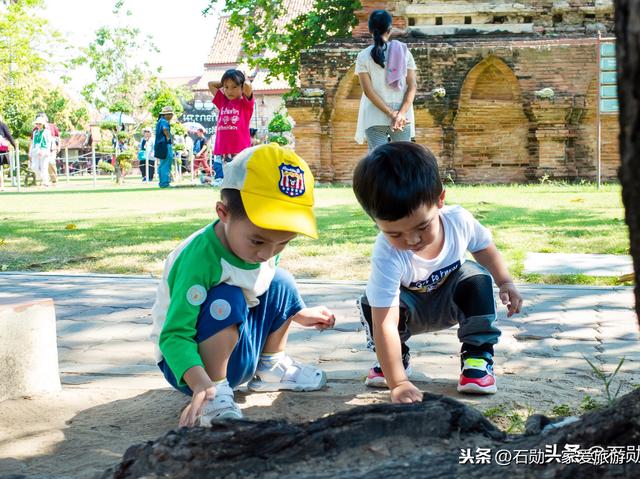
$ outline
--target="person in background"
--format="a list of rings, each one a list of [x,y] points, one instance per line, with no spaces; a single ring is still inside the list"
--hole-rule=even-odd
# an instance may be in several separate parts
[[[60,132],[56,125],[53,123],[48,123],[47,127],[51,133],[52,137],[51,148],[50,154],[51,156],[48,168],[49,168],[49,174],[52,186],[57,186],[57,157],[60,150],[61,141]]]
[[[214,154],[222,156],[223,163],[229,163],[239,152],[251,146],[251,140],[249,128],[250,121],[253,113],[255,100],[253,94],[251,83],[240,70],[228,69],[223,75],[220,81],[212,81],[208,83],[209,90],[214,95],[213,102],[219,111],[214,149]]]
[[[389,141],[408,141],[415,136],[415,128],[413,102],[416,92],[416,66],[413,56],[405,44],[396,40],[390,41],[392,26],[392,17],[386,10],[375,10],[370,15],[368,25],[374,43],[360,52],[357,57],[355,71],[358,76],[363,92],[360,104],[355,139],[357,143],[362,144],[366,138],[369,151]]]
[[[196,138],[194,142],[193,150],[195,155],[194,160],[194,174],[201,170],[206,176],[213,177],[213,173],[209,164],[209,145],[203,128],[198,128]]]
[[[47,118],[43,116],[38,116],[33,123],[35,127],[29,151],[30,167],[34,172],[36,176],[36,180],[41,182],[42,186],[50,187],[49,168],[49,164],[51,157],[51,143],[53,139],[50,131],[47,127]]]
[[[48,166],[50,182],[53,186],[57,185],[57,156],[60,150],[61,140],[59,130],[55,124],[49,122],[47,114],[44,112],[38,112],[37,117],[43,117],[46,121],[46,127],[51,134],[52,138],[50,154],[51,157]],[[36,130],[35,126],[32,131],[32,137]]]
[[[8,126],[3,122],[0,116],[0,190],[4,190],[4,167],[10,165],[10,145],[16,151],[16,143],[9,130]]]
[[[153,148],[154,142],[152,139],[152,132],[150,128],[147,127],[142,130],[143,136],[139,145],[138,152],[139,167],[142,175],[142,182],[152,182],[155,174],[155,160],[153,156]],[[147,176],[147,166],[149,175]]]
[[[159,175],[159,184],[160,188],[165,188],[170,186],[171,180],[170,176],[172,163],[174,158],[173,153],[171,131],[170,122],[174,114],[172,106],[165,106],[161,111],[156,125],[154,149],[154,155],[159,161],[158,171]]]
[[[257,138],[258,129],[256,128],[250,128],[250,130],[251,146],[255,146],[260,144],[262,143],[258,137]]]

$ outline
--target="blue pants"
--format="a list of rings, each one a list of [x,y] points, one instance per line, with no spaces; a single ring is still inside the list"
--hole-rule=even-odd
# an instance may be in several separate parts
[[[232,325],[238,325],[239,338],[228,362],[227,378],[231,387],[235,387],[251,379],[255,372],[261,354],[268,336],[279,329],[289,318],[306,306],[300,296],[292,276],[285,270],[277,268],[269,289],[259,297],[260,303],[252,308],[248,308],[242,290],[238,287],[223,283],[209,289],[206,301],[202,304],[196,327],[196,342],[200,343]],[[175,376],[163,359],[158,365],[169,383],[176,389],[188,395],[193,395],[189,386],[178,386]]]
[[[220,163],[215,161],[214,160],[213,165],[216,180],[217,179],[222,179],[224,178],[223,167],[222,163]]]
[[[167,158],[159,160],[158,175],[159,173],[159,186],[162,188],[170,186],[170,174],[174,156],[173,157],[173,152],[172,145],[169,144],[167,148]]]

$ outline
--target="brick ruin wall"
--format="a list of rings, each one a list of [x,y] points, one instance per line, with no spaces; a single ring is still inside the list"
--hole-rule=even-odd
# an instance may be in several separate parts
[[[501,39],[431,41],[405,37],[417,63],[418,91],[414,105],[416,120],[416,141],[430,148],[437,156],[443,177],[464,183],[505,183],[535,181],[542,178],[595,180],[596,174],[596,113],[597,83],[596,46],[592,38],[541,40]],[[301,88],[316,88],[325,91],[322,97],[301,97],[288,101],[287,107],[295,122],[296,151],[307,160],[320,181],[349,182],[356,162],[366,153],[366,145],[357,145],[354,140],[361,90],[353,68],[356,54],[369,43],[355,39],[327,44],[302,54]],[[618,116],[601,114],[601,139],[602,179],[615,180],[619,163],[618,142]],[[427,93],[437,87],[444,87],[447,95],[441,99],[431,98]],[[550,87],[556,95],[551,99],[540,98],[534,92]]]

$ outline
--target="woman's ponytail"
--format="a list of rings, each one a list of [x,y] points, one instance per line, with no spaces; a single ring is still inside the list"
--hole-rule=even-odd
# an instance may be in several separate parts
[[[383,68],[384,68],[384,42],[382,35],[390,31],[392,23],[392,16],[385,10],[374,10],[369,17],[368,25],[370,33],[373,35],[374,45],[371,51],[371,56],[374,62]]]

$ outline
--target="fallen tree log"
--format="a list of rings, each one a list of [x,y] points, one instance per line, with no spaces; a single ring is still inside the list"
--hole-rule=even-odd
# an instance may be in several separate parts
[[[103,478],[211,478],[215,477],[234,478],[386,478],[390,475],[443,478],[456,477],[485,478],[489,476],[523,478],[591,478],[640,477],[640,389],[621,398],[613,407],[585,415],[578,422],[553,430],[547,434],[507,436],[490,423],[480,412],[448,397],[426,394],[422,403],[406,405],[382,404],[359,407],[311,422],[292,424],[285,421],[233,421],[214,423],[213,428],[183,428],[169,433],[155,441],[130,447],[126,452],[121,463],[104,473]],[[584,452],[593,447],[621,446],[618,456]],[[565,463],[571,460],[618,462],[622,464],[593,464]],[[572,445],[576,445],[580,450],[570,455]],[[511,458],[508,465],[501,465],[507,456]],[[527,462],[517,464],[517,457]]]

